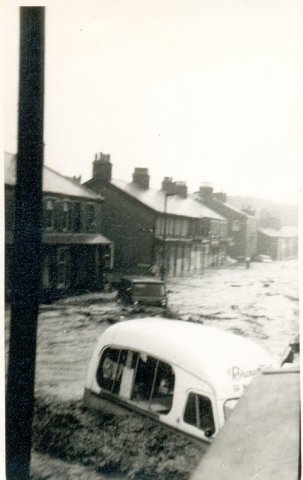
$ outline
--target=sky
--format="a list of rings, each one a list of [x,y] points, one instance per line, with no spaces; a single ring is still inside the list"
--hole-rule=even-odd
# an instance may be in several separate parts
[[[190,191],[196,191],[202,182],[211,182],[216,191],[224,191],[229,195],[249,195],[289,203],[297,203],[303,180],[303,2],[294,0],[111,0],[61,1],[46,2],[45,113],[45,164],[65,175],[82,175],[83,182],[91,178],[94,156],[96,152],[110,153],[113,166],[113,178],[130,181],[135,167],[145,167],[149,169],[151,187],[159,188],[164,176],[171,176],[175,180],[186,181]],[[4,9],[4,150],[16,153],[18,88],[18,6],[36,3],[9,0]]]

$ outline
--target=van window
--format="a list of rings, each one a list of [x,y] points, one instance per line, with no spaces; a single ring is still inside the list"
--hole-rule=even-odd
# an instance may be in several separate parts
[[[184,416],[184,421],[189,424],[194,426],[204,431],[210,430],[212,435],[215,431],[215,427],[212,406],[210,399],[201,395],[194,393],[190,393],[187,400]]]
[[[170,365],[144,354],[140,354],[138,358],[138,362],[133,392],[132,400],[140,406],[150,409],[159,413],[168,413],[171,409],[173,398],[173,394],[175,379],[173,371]]]
[[[128,351],[109,348],[106,348],[102,355],[102,357],[98,368],[96,377],[98,383],[100,387],[105,389],[113,393],[118,393],[120,389],[123,367],[125,364],[127,353]]]
[[[168,413],[172,407],[175,378],[172,368],[170,365],[146,354],[137,352],[110,348],[106,348],[103,352],[97,372],[97,381],[100,387],[112,393],[116,394],[123,399],[127,400],[141,408],[163,414]]]
[[[156,283],[155,284],[151,283],[134,283],[133,288],[133,292],[135,295],[142,296],[161,296],[165,295],[165,292],[164,285]]]

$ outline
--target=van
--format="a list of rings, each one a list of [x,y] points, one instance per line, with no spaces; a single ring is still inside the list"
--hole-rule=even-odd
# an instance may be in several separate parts
[[[166,307],[167,305],[167,296],[164,282],[154,277],[126,276],[121,278],[118,287],[120,297],[125,303],[136,304],[141,304],[156,305]]]
[[[243,393],[245,387],[255,375],[264,370],[272,368],[274,364],[272,357],[260,346],[247,339],[229,332],[197,323],[153,317],[135,320],[123,321],[110,327],[100,336],[90,362],[86,380],[83,402],[86,407],[101,410],[105,413],[124,414],[131,411],[150,417],[170,427],[206,442],[215,437]]]

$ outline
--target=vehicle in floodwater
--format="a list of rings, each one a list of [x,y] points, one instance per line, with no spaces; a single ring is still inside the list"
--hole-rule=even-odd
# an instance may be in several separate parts
[[[154,277],[130,276],[125,276],[120,279],[118,286],[119,297],[127,304],[135,304],[156,305],[166,307],[167,305],[167,295],[165,285],[163,281]]]
[[[86,380],[83,402],[87,407],[101,410],[106,413],[123,414],[133,411],[154,419],[163,424],[206,442],[216,435],[241,396],[245,387],[257,373],[275,366],[272,357],[259,345],[241,336],[219,329],[191,322],[152,317],[141,319],[123,321],[110,327],[100,336],[90,362]]]

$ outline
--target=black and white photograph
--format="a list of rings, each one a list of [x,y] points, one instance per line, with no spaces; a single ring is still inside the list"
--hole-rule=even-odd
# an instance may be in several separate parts
[[[303,196],[303,2],[296,0],[48,0],[41,2],[4,1],[2,6],[3,75],[3,371],[2,474],[10,480],[301,480],[300,331],[300,215]]]

